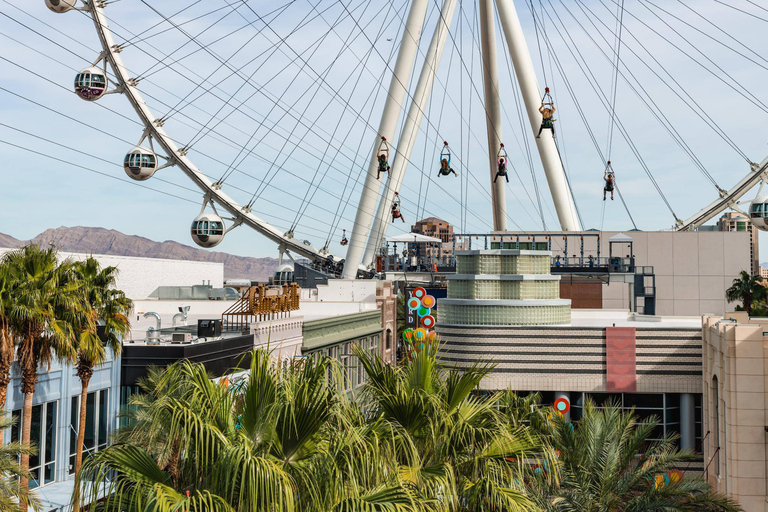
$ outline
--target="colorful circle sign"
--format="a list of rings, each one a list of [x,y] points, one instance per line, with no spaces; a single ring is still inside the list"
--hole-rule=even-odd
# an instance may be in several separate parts
[[[419,328],[414,331],[414,338],[418,341],[422,341],[426,339],[427,335],[427,331],[423,328]]]
[[[420,300],[427,296],[427,293],[424,287],[417,287],[412,291],[411,295],[416,298]]]
[[[421,300],[421,302],[424,307],[431,308],[435,307],[436,303],[436,300],[433,296],[429,295],[425,295]]]
[[[566,397],[561,397],[554,401],[554,407],[557,412],[561,414],[567,414],[570,409],[570,402]]]
[[[417,315],[421,318],[426,317],[424,316],[430,315],[431,311],[431,309],[421,306],[423,307],[418,308],[417,313]]]
[[[408,299],[407,304],[408,308],[413,311],[419,309],[421,306],[421,302],[418,298],[412,297]]]
[[[425,315],[421,320],[422,326],[427,329],[431,329],[435,324],[435,318],[431,315]]]

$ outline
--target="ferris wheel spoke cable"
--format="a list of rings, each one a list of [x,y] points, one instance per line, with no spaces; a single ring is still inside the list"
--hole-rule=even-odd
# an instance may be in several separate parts
[[[615,37],[614,55],[616,60],[613,63],[611,89],[611,95],[609,127],[608,139],[606,153],[609,162],[611,158],[613,137],[616,117],[616,102],[618,89],[619,67],[621,64],[620,55],[622,43],[622,34],[624,26],[623,20],[624,14],[624,0],[622,0],[619,7],[620,13],[617,19],[617,31]]]
[[[233,7],[227,12],[214,21],[214,22],[202,29],[195,36],[197,39],[215,27],[221,22],[227,18],[243,5],[240,0],[235,1],[227,4],[227,7]],[[193,52],[177,59],[169,63],[165,62],[165,58],[160,62],[153,64],[150,68],[134,77],[137,81],[145,77],[151,75],[151,71],[155,68],[161,69],[171,65],[195,53]],[[208,43],[208,45],[213,45],[233,35],[246,27],[242,26]],[[191,43],[186,40],[182,45],[167,53],[167,59],[171,59],[175,55]],[[176,15],[172,15],[167,18],[171,19]],[[180,22],[178,26],[184,26]],[[251,41],[249,39],[245,44]]]
[[[472,72],[474,67],[474,57],[476,48],[479,55],[482,51],[479,39],[475,37],[479,22],[477,18],[477,10],[475,10],[474,22],[472,24],[473,28],[472,45],[471,43],[472,53]],[[533,208],[537,208],[526,185],[522,180],[517,168],[512,161],[508,159],[507,161],[514,173]],[[468,173],[467,180],[467,186],[469,182],[469,177],[471,177],[475,183],[475,188],[489,195],[488,191],[482,185],[474,174],[470,170],[468,166],[464,171]],[[478,91],[473,79],[472,74],[466,67],[464,60],[459,52],[461,62],[468,71],[471,87]],[[469,135],[474,136],[476,141],[480,146],[486,155],[488,155],[488,150],[487,145],[483,145],[471,129]],[[506,187],[512,194],[516,202],[521,205],[523,204],[515,191],[514,187]],[[506,213],[507,219],[521,231],[524,231],[510,214]],[[478,99],[487,117],[487,111],[485,106],[484,97],[478,94]],[[510,124],[509,116],[502,102],[501,109]],[[527,209],[523,210],[529,217],[535,225],[535,220]],[[515,133],[515,138],[522,150],[517,133]],[[481,85],[484,81],[484,77],[481,73]],[[468,139],[468,154],[471,142]],[[472,103],[470,97],[470,115]],[[465,20],[470,24],[469,20],[465,16]],[[496,131],[496,127],[492,128]]]
[[[680,4],[707,23],[712,26],[724,35],[752,54],[757,57],[768,63],[768,59],[756,52],[751,48],[747,46],[741,41],[728,32],[724,30],[720,27],[681,0],[677,0]]]
[[[506,45],[502,44],[502,51],[509,78],[513,88],[513,96],[515,103],[517,115],[517,120],[519,124],[525,149],[525,152],[536,199],[535,208],[537,205],[543,231],[547,231],[547,227],[542,204],[540,190],[534,168],[532,151],[530,147],[529,138],[525,136],[526,132],[523,116],[522,106],[518,93],[517,80],[513,75],[510,62],[511,58]],[[543,67],[543,57],[539,40],[538,27],[536,23],[534,23],[537,45],[544,73],[545,86],[548,82],[546,75],[546,71]],[[497,26],[499,33],[503,33],[499,16],[495,16]],[[512,122],[504,109],[505,115],[510,125],[514,126]],[[521,143],[518,139],[518,147]],[[518,179],[522,182],[519,175]],[[533,204],[532,200],[529,195],[529,198]],[[533,4],[531,0],[531,9]]]
[[[768,22],[768,19],[764,18],[761,17],[749,12],[736,7],[732,5],[726,3],[720,0],[713,0],[716,2],[737,11],[762,21]]]
[[[211,80],[214,74],[221,70],[224,65],[223,63],[216,68],[206,77],[199,82],[195,83],[195,87],[191,90],[172,107],[170,111],[163,116],[163,120],[166,121],[172,117],[177,111],[182,109],[190,103],[198,99],[209,92],[212,87],[205,90],[192,101],[187,102],[188,98],[200,89],[206,89],[202,86],[207,82],[213,83]],[[227,60],[227,62],[245,48],[246,46],[263,32],[264,26],[256,32],[231,55]],[[260,58],[270,50],[277,47],[274,45],[257,54],[249,61],[240,67],[245,67]],[[180,62],[201,49],[199,49],[157,69],[155,73],[158,72],[166,67],[170,67]],[[213,44],[245,28],[244,25],[208,45]],[[273,23],[282,14],[287,10],[290,3],[284,6],[280,12],[272,19]],[[142,73],[135,78],[139,80],[153,75],[154,73]],[[263,66],[275,52],[273,51],[259,67]],[[160,63],[154,63],[153,67],[158,65]],[[180,108],[179,107],[182,103],[186,104]],[[167,55],[172,55],[173,52]]]
[[[668,28],[675,33],[693,49],[717,69],[718,73],[710,69],[702,64],[683,50],[679,48],[678,49],[692,60],[708,71],[711,75],[716,77],[722,82],[759,108],[768,114],[768,106],[758,98],[751,92],[740,82],[719,65],[710,57],[672,26],[662,17],[652,10],[642,1],[639,3],[644,7]],[[722,78],[721,74],[729,78],[733,84],[728,82]],[[664,39],[677,48],[672,42],[665,38]],[[640,19],[635,16],[636,19]]]
[[[695,50],[699,53],[715,67],[720,71],[720,74],[714,71],[665,36],[628,10],[625,12],[647,28],[702,68],[718,80],[760,109],[768,114],[768,106],[761,101],[750,92],[744,86],[713,61],[696,46],[672,28],[666,21],[651,10],[641,2],[643,6],[666,26],[672,30]],[[721,74],[725,75],[734,83],[732,83],[722,78]],[[617,0],[608,0],[615,4]]]
[[[20,98],[28,101],[36,105],[51,111],[76,122],[80,126],[87,126],[108,135],[112,136],[117,139],[130,144],[130,142],[122,140],[108,132],[100,130],[81,120],[76,119],[51,108],[34,101],[26,97],[13,92],[0,86],[1,89]],[[18,67],[31,74],[43,79],[52,84],[70,93],[69,89],[54,81],[44,77],[10,60],[0,56],[0,59],[4,60]],[[138,125],[141,125],[141,123],[130,117],[124,115],[113,110],[101,103],[95,103],[100,107],[113,113],[117,114],[125,119]],[[280,203],[268,200],[266,200],[267,202],[286,209],[290,211],[290,208],[286,207]],[[300,197],[284,191],[283,192],[298,199]],[[249,192],[244,189],[233,187],[234,188],[244,192]],[[321,207],[324,210],[329,212],[331,211]],[[30,47],[31,50],[39,51]],[[302,179],[301,175],[296,177]],[[278,188],[278,190],[283,190]]]
[[[17,127],[11,126],[0,122],[0,126],[4,126],[15,131],[44,141],[99,160],[122,169],[122,165],[115,162],[72,147],[52,140],[43,136],[34,134]],[[127,144],[131,144],[131,141],[123,139],[107,131],[102,130],[83,121],[67,115],[39,103],[29,100],[32,103],[43,108],[75,122],[80,126],[86,126],[98,132],[111,137]],[[192,192],[199,192],[199,189],[195,189],[184,186],[172,181],[157,177],[158,181]],[[291,213],[292,209],[277,201],[266,199],[264,200],[273,205],[284,209]],[[27,99],[21,95],[0,86],[0,89],[21,99]],[[272,214],[261,212],[256,212],[269,218]],[[244,189],[233,187],[243,192],[248,192]],[[324,209],[330,214],[330,210]],[[295,194],[293,197],[298,198]],[[291,195],[287,191],[286,194]],[[287,221],[286,219],[279,220]]]
[[[334,232],[338,229],[340,220],[344,218],[345,213],[355,189],[364,173],[356,173],[352,187],[348,188],[354,171],[358,165],[349,166],[343,190],[341,195],[343,199],[337,203],[334,216],[329,228],[326,239],[326,246],[330,241]],[[364,154],[364,159],[361,166],[365,165],[368,157],[374,150],[377,141],[375,140],[371,143],[370,148],[366,154],[361,152],[366,136],[365,131],[361,132],[356,151],[358,155]],[[373,114],[374,108],[383,89],[384,88],[375,88],[368,116],[370,118]],[[400,42],[394,42],[391,46],[388,62],[390,62],[400,47]],[[405,30],[405,24],[400,24],[392,41],[400,41],[401,29]],[[383,83],[386,72],[386,68],[383,68],[376,83]],[[355,126],[352,123],[343,139],[348,140]],[[329,169],[335,161],[338,154],[336,151],[331,162],[326,169]],[[400,9],[405,9],[409,2],[404,2]],[[394,8],[393,2],[389,2],[390,8]],[[396,14],[399,9],[394,9]]]
[[[315,75],[328,87],[331,89],[332,94],[336,99],[339,95],[331,88],[328,85],[323,78],[319,76],[317,72],[306,60],[301,57],[300,53],[295,50],[291,47],[291,45],[286,43],[286,45],[305,65],[302,69],[302,70],[309,69]],[[213,57],[221,62],[221,57],[216,54],[209,49],[205,48],[205,51],[211,55]],[[373,129],[372,125],[362,118],[359,113],[354,109],[350,109],[354,112],[355,112],[359,119],[360,119],[368,125],[368,127]],[[187,37],[192,37],[184,31],[180,29],[180,32],[184,34]],[[273,29],[269,26],[269,30],[277,35],[278,39],[279,38],[282,37],[275,33]],[[260,16],[249,6],[247,6],[249,10],[251,10],[258,17]],[[355,17],[351,18],[354,20],[355,24],[359,27],[359,25],[358,21],[353,18]],[[348,10],[346,6],[344,6],[344,8],[348,13]],[[482,217],[478,216],[477,215],[478,219],[482,220]],[[202,46],[200,42],[196,42],[197,44]],[[377,50],[376,50],[379,55],[381,55],[379,51]],[[370,41],[367,36],[364,37]],[[158,15],[162,16],[162,14],[158,13]],[[237,74],[240,75],[239,71]],[[322,16],[320,18],[324,19]],[[144,0],[142,0],[145,4]]]
[[[62,116],[75,122],[80,126],[88,126],[88,127],[127,143],[128,144],[132,144],[132,142],[121,139],[108,132],[99,129],[81,120],[72,117],[34,101],[24,96],[4,88],[5,87],[0,86],[0,90],[3,90],[20,98]],[[107,107],[100,103],[95,104],[111,112],[119,115],[127,120],[141,126],[141,123],[130,117],[124,115]],[[293,211],[290,208],[285,206],[281,203],[265,199],[266,202],[285,209],[289,211]],[[52,84],[57,86],[69,93],[69,89],[49,79],[38,75],[39,77],[44,79]],[[282,192],[299,200],[299,196],[287,192],[280,188],[276,189]],[[242,188],[230,185],[234,188],[242,192],[250,193],[250,192]],[[1,56],[0,59],[1,59],[18,66],[17,64]],[[319,205],[314,205],[330,213],[331,211]],[[19,66],[26,71],[35,74],[30,70]],[[206,177],[212,179],[211,175]],[[301,178],[298,174],[296,177]]]
[[[295,213],[292,227],[298,223],[311,200],[307,201],[310,191],[313,191],[312,198],[328,172],[329,166],[320,174],[320,169],[323,165],[328,152],[328,146],[326,146],[320,158],[317,166],[299,207]],[[353,98],[360,83],[367,60],[373,49],[369,49],[366,54],[366,58],[355,66],[338,89],[342,89],[359,70],[359,74],[356,79],[332,133],[331,138],[335,137],[347,112],[349,103]],[[351,30],[340,51],[324,72],[324,76],[328,76],[335,65],[357,37],[354,29]],[[327,103],[313,121],[312,126],[323,120],[327,111],[331,104]],[[313,104],[315,96],[320,89],[319,85],[308,104]],[[371,2],[370,0],[360,16],[364,16]],[[258,192],[251,201],[254,201],[260,197],[262,192]],[[294,146],[286,159],[290,157],[298,146]],[[320,180],[317,187],[315,187],[315,179],[320,175]],[[363,105],[361,111],[365,109],[369,97]],[[380,27],[377,39],[381,37],[382,31]],[[379,12],[383,11],[383,7]]]
[[[598,81],[589,67],[567,28],[552,4],[551,0],[548,0],[551,9],[571,43],[569,45],[562,33],[549,12],[549,10],[544,11],[555,27],[558,34],[561,38],[595,93],[605,109],[610,112],[610,107],[605,93],[600,86]],[[675,221],[679,220],[645,162],[619,117],[616,117],[616,125],[643,169],[646,173],[659,194],[663,201],[674,217]],[[584,63],[584,65],[574,53],[574,49]],[[556,60],[558,60],[556,55],[554,55]]]
[[[224,108],[228,106],[235,97],[246,85],[250,85],[255,86],[252,82],[255,75],[267,61],[265,61],[252,72],[236,90],[234,93],[230,95],[224,103],[212,117],[184,147],[188,149],[192,148],[196,142],[202,139],[210,130],[208,126]],[[221,66],[225,66],[242,78],[243,76],[240,68],[233,68],[228,59],[224,59],[197,40],[197,38],[174,24],[174,25],[181,33],[201,47],[206,53],[215,58],[220,62]],[[255,88],[254,92],[244,100],[241,104],[245,103],[259,92],[274,79],[279,75],[279,73],[274,75],[265,83]],[[166,17],[156,9],[148,4],[145,0],[140,0],[161,17]],[[283,44],[288,46],[285,39],[281,37],[281,43],[276,46],[276,51],[282,49]],[[282,92],[277,101],[281,101],[287,90],[287,88]],[[230,113],[223,117],[222,121],[237,110],[233,109]],[[269,25],[260,18],[265,27]],[[287,69],[295,60],[283,69]],[[207,128],[208,132],[200,136]],[[221,123],[219,120],[214,127]],[[301,57],[295,52],[298,58]],[[173,24],[169,19],[169,23]]]
[[[44,79],[47,81],[68,92],[72,92],[69,89],[54,81],[46,78],[32,71],[9,60],[4,58],[5,57],[0,56],[2,59],[7,61],[19,67],[29,73]],[[141,125],[142,124],[133,119],[122,114],[118,114],[120,115],[126,119],[139,125]],[[99,107],[104,108],[107,110],[111,111],[114,113],[118,113],[110,109],[101,103],[96,103]],[[219,163],[224,163],[213,158],[208,155],[201,153],[202,155],[212,159],[213,160]],[[307,181],[301,176],[297,175],[293,173],[289,173],[302,180]],[[330,195],[334,196],[333,192],[328,190],[326,190]],[[239,189],[238,187],[238,190],[240,190],[244,191],[244,189]],[[409,210],[407,209],[403,209],[407,212]],[[297,198],[299,197],[297,196],[292,196]],[[252,179],[256,179],[249,175],[248,176],[254,178]],[[246,175],[248,174],[246,173],[242,173]],[[279,188],[278,188],[278,190],[283,190]],[[227,141],[223,141],[221,142],[225,142]]]
[[[626,31],[649,56],[654,62],[656,66],[662,70],[670,79],[674,83],[675,88],[666,80],[647,62],[636,52],[631,47],[627,45],[627,49],[642,63],[694,113],[725,142],[749,163],[751,162],[749,158],[708,114],[701,106],[672,75],[631,31],[628,28]],[[608,6],[603,3],[603,7],[610,12]],[[594,17],[599,20],[599,17]],[[584,4],[587,9],[589,8]]]
[[[718,44],[726,48],[763,69],[768,70],[768,67],[720,40],[705,32],[697,27],[677,16],[673,13],[654,3],[649,0],[646,0],[646,3],[661,11],[669,17],[676,20],[699,33]],[[716,28],[720,28],[705,17],[704,20],[711,24]],[[768,60],[758,55],[760,59],[768,63]],[[689,9],[691,9],[681,1],[678,0],[682,5]],[[739,41],[731,36],[737,43]],[[701,16],[698,12],[697,15]]]
[[[604,166],[607,160],[602,151],[595,135],[581,105],[565,72],[564,68],[560,62],[559,58],[552,48],[552,44],[546,32],[544,39],[547,45],[549,52],[553,57],[555,65],[572,99],[582,121],[589,135],[595,149]],[[600,230],[602,230],[603,222],[603,215],[601,213]],[[625,208],[630,218],[632,217],[625,203]],[[574,55],[574,58],[579,65],[581,64],[576,60]],[[603,203],[603,209],[606,207]]]
[[[571,192],[577,217],[581,226],[585,226],[582,216],[581,211],[571,184],[569,168],[567,164],[567,158],[563,125],[561,123],[558,132],[560,136],[555,142],[555,146],[564,171],[566,182]],[[541,32],[544,38],[547,38],[547,32],[543,17],[537,13],[532,0],[530,0],[530,9],[534,22],[534,27],[541,25]],[[550,69],[550,75],[552,82],[552,98],[553,102],[557,102],[555,82],[555,76],[553,68],[552,53],[548,44],[547,49],[548,61]],[[518,114],[522,127],[523,123],[523,115],[521,106],[518,106]],[[546,67],[542,59],[541,64],[546,82]],[[539,0],[539,9],[543,14],[543,5],[542,0]],[[536,33],[537,41],[537,45],[540,48],[538,29]],[[530,148],[528,148],[530,158],[532,167],[532,158],[530,155]],[[526,146],[528,146],[527,139],[526,140]],[[561,145],[563,149],[561,153]],[[550,208],[550,215],[552,213]]]
[[[293,136],[300,123],[296,122],[288,135],[285,139],[282,147],[278,152],[277,156],[272,160],[270,167],[266,174],[268,178],[266,182],[271,182],[270,173],[274,167],[278,159],[285,149],[288,143]],[[246,147],[253,139],[263,124],[261,122],[251,134],[248,140],[239,153],[235,156],[230,165],[218,182],[223,184],[227,177],[230,170],[241,156]],[[260,138],[246,153],[240,160],[241,165],[246,158],[251,155],[268,134],[273,130],[268,129]],[[328,74],[339,57],[349,46],[348,43],[341,48],[336,57],[323,73]],[[310,47],[315,46],[309,58],[312,58],[328,34],[327,31],[321,38],[313,43]],[[251,206],[263,191],[263,187],[259,187],[253,194],[247,205]],[[331,104],[327,103],[321,113],[310,125],[307,131],[314,129],[319,118]],[[299,104],[307,93],[314,88],[311,83],[307,88],[293,104]],[[312,104],[321,87],[317,84],[312,97],[307,104]],[[276,102],[264,117],[264,120],[268,119],[278,104]],[[284,88],[278,100],[279,101],[289,92],[290,86]],[[286,117],[285,112],[278,120],[273,123],[273,128],[279,124]],[[293,154],[293,151],[284,159],[283,166]],[[297,82],[299,71],[292,82],[293,83]],[[293,150],[299,147],[300,144],[295,144]],[[332,140],[335,136],[335,131],[331,135]],[[276,175],[280,168],[279,166],[274,175]],[[338,23],[341,19],[341,15],[337,21]],[[370,5],[370,0],[367,3]],[[289,65],[293,64],[294,60]]]
[[[294,109],[289,105],[285,106],[281,106],[281,109],[291,112],[291,116],[295,119],[301,120],[301,118],[292,113]],[[251,120],[258,122],[260,121],[248,113],[241,111],[240,112]],[[262,93],[268,101],[273,102],[276,101],[268,95],[268,91],[263,91]],[[175,94],[171,91],[157,84],[152,84],[160,89],[173,95]],[[157,60],[158,60],[154,54],[142,49],[139,49],[148,56]],[[195,75],[202,80],[203,76],[196,75],[195,71],[182,65],[184,69]],[[113,20],[112,20],[105,16],[112,24],[119,26],[129,33],[131,32],[129,31]],[[183,79],[189,80],[188,76],[184,75],[176,69],[171,69],[176,73],[180,75]],[[248,105],[243,106],[255,114],[260,115],[256,110],[253,109]],[[228,123],[225,123],[231,128],[238,130],[245,135],[245,133],[240,130],[235,126]],[[162,51],[151,45],[149,46],[159,54],[162,55]],[[195,107],[202,112],[210,115],[210,112],[207,112],[203,109],[195,105]],[[199,121],[188,116],[185,116],[191,121],[199,124]],[[225,101],[225,97],[215,96],[218,100]],[[317,151],[319,149],[306,143],[306,145]],[[347,157],[350,162],[354,162],[354,158]],[[340,150],[331,143],[330,145],[335,149]],[[318,132],[314,134],[323,137]],[[169,108],[170,108],[170,105],[164,105]],[[308,150],[307,154],[312,154]],[[112,33],[116,33],[113,29]],[[345,147],[342,143],[341,147]],[[216,86],[219,90],[220,87]],[[343,152],[339,153],[343,155]],[[359,155],[355,155],[356,158]]]
[[[257,119],[253,117],[248,114],[241,111],[241,113],[242,113],[251,119],[259,123],[258,119]],[[174,93],[156,84],[153,85],[155,85],[162,90],[163,90],[172,94]],[[196,123],[200,123],[197,120],[188,116],[184,116],[186,117],[191,121]],[[319,149],[315,147],[310,144],[304,144],[314,150],[319,151]],[[236,127],[230,124],[228,126],[235,129],[239,131],[245,135],[245,133],[240,130]],[[257,112],[246,105],[246,109],[247,108],[255,113],[257,113]],[[289,107],[281,107],[285,110],[291,110],[291,109],[290,105]],[[350,159],[348,160],[354,164],[354,159],[349,157],[346,158]],[[266,96],[267,99],[274,102],[274,100],[268,96]],[[307,154],[311,155],[315,153],[308,152],[310,150],[306,150]],[[248,174],[238,169],[238,171],[246,175],[248,175]],[[295,120],[296,119],[300,119],[302,118],[293,116]],[[200,107],[195,107],[197,108],[203,112],[205,112],[204,110],[200,109]],[[154,55],[149,53],[148,54],[149,56],[154,57]],[[194,71],[188,69],[188,71],[192,72],[194,75]],[[342,172],[341,169],[335,169],[340,172]],[[224,98],[218,98],[223,101],[224,101]],[[225,141],[225,143],[229,144],[229,141]],[[182,77],[186,78],[188,78],[183,75],[181,75]],[[178,71],[174,70],[175,72],[180,74]],[[316,133],[315,134],[319,136],[321,135],[317,133]],[[340,154],[344,154],[341,152],[337,153]],[[224,162],[218,162],[220,161],[216,160],[217,162],[222,163]],[[335,149],[339,150],[339,148],[333,148]],[[360,155],[355,155],[355,159],[356,157]],[[171,106],[167,105],[165,106],[169,107]],[[153,47],[156,51],[157,49]],[[161,53],[159,50],[157,52]],[[332,143],[331,146],[333,147]],[[145,53],[147,53],[146,50]]]
[[[624,73],[620,71],[621,76],[630,88],[645,105],[649,111],[665,129],[680,148],[688,155],[692,162],[713,185],[719,192],[721,189],[715,180],[698,157],[693,151],[682,136],[629,67],[625,64],[626,71],[633,80],[637,86],[645,95],[645,98]],[[599,32],[604,42],[608,43],[606,38],[591,18],[587,16],[588,20],[598,34]],[[600,48],[599,44],[594,40],[586,29],[584,29],[587,34],[606,59],[610,61],[610,57]],[[594,16],[594,13],[580,0],[575,0],[586,16],[585,8]],[[608,27],[598,18],[596,18],[610,34],[612,33]],[[625,43],[626,49],[637,56],[630,46]]]
[[[298,224],[305,213],[309,204],[311,203],[319,187],[323,182],[331,166],[335,160],[335,154],[332,158],[330,164],[326,166],[321,176],[317,187],[314,187],[315,178],[320,172],[320,168],[323,164],[327,155],[328,148],[326,147],[316,169],[312,177],[312,181],[306,191],[300,207],[297,211],[292,225]],[[361,69],[349,96],[349,100],[351,100],[357,89],[369,59],[373,52],[372,48],[366,52],[365,58],[356,69]],[[382,36],[390,13],[394,8],[394,4],[390,2],[387,7],[387,11],[384,18],[385,22],[380,27],[376,37],[377,42]],[[333,138],[340,127],[342,119],[346,113],[346,106],[341,114],[331,137]],[[375,98],[378,97],[378,88],[376,95],[370,95],[367,99],[361,110],[365,109],[366,105],[370,99],[374,99],[371,103],[371,111],[375,103]],[[355,124],[351,124],[347,132],[346,138],[348,138],[354,125]],[[348,173],[345,189],[342,193],[342,198],[345,194],[347,185],[349,181],[349,175]],[[358,145],[358,152],[362,145],[364,134],[363,134]],[[325,244],[327,245],[331,235],[329,231],[328,239]],[[335,215],[331,225],[335,224],[336,220]],[[352,168],[349,169],[351,174]],[[310,197],[310,189],[312,193]]]

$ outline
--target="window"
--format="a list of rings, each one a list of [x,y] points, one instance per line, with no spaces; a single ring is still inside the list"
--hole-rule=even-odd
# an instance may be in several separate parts
[[[391,329],[387,329],[386,333],[385,344],[386,350],[391,350],[392,333]]]
[[[31,428],[31,443],[39,448],[36,455],[30,455],[29,462],[32,479],[29,483],[30,488],[40,487],[54,481],[55,477],[56,451],[56,436],[58,401],[48,402],[49,403],[35,405],[32,409]],[[11,439],[13,443],[21,440],[21,433],[22,409],[16,409],[12,414],[17,423],[11,430]]]
[[[109,425],[108,400],[109,390],[105,389],[97,391],[88,394],[86,402],[86,411],[85,432],[83,454],[84,459],[90,455],[107,447]],[[77,437],[79,431],[80,395],[71,397],[71,418],[69,474],[74,474]]]

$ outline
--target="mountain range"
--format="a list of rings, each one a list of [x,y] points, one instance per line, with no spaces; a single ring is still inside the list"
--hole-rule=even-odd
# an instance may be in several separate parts
[[[0,233],[0,247],[17,248],[29,243],[47,244],[52,243],[61,251],[70,252],[169,259],[215,262],[224,263],[224,279],[247,279],[263,281],[272,276],[278,265],[276,258],[260,258],[237,256],[222,252],[199,249],[172,241],[157,242],[144,237],[124,234],[118,231],[97,227],[62,227],[49,229],[29,240],[23,241],[6,234]]]

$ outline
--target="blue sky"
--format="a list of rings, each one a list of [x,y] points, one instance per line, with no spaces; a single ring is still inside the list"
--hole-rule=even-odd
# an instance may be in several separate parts
[[[401,0],[335,0],[247,3],[211,0],[198,3],[172,19],[210,51],[206,52],[140,0],[121,0],[106,8],[116,39],[122,42],[147,29],[152,37],[127,47],[122,54],[128,68],[142,79],[140,89],[158,117],[174,111],[165,128],[179,143],[195,142],[189,156],[208,175],[218,177],[237,167],[224,183],[231,195],[243,203],[255,197],[254,211],[283,231],[296,222],[296,234],[320,247],[330,235],[332,251],[341,254],[341,229],[350,229],[362,181],[361,173],[372,147],[389,77],[388,61],[396,50],[408,6]],[[123,156],[140,138],[142,129],[126,98],[116,93],[89,104],[70,92],[75,72],[96,59],[100,48],[91,20],[77,11],[59,16],[47,10],[42,0],[0,0],[0,173],[4,186],[0,231],[25,240],[50,227],[82,225],[111,228],[157,240],[174,240],[189,244],[188,226],[200,209],[202,196],[178,169],[168,168],[140,185],[129,181],[120,167]],[[768,10],[746,0],[722,0],[745,13],[711,0],[626,0],[620,69],[632,84],[618,78],[616,113],[631,141],[677,216],[685,219],[716,197],[715,187],[679,145],[683,142],[718,186],[727,189],[750,171],[742,154],[759,163],[768,153],[768,91],[768,44],[763,35],[768,25]],[[585,228],[632,229],[632,224],[620,201],[602,204],[602,162],[580,115],[585,118],[602,153],[606,153],[610,117],[593,86],[610,98],[616,5],[612,0],[532,0],[542,24],[536,32],[528,2],[516,1],[542,89],[546,83],[555,93],[559,144]],[[418,217],[437,215],[470,232],[489,231],[491,222],[481,76],[473,1],[461,1],[401,193],[407,224],[393,224],[390,234],[402,233]],[[510,229],[542,230],[536,191],[538,187],[547,228],[556,228],[554,210],[528,125],[521,131],[513,73],[497,27],[503,138],[514,167],[507,193]],[[629,144],[617,128],[611,150],[617,181],[637,227],[644,230],[669,229],[674,219]],[[237,228],[217,249],[243,255],[275,256],[275,244],[246,228]],[[435,177],[436,165],[443,139],[450,142],[461,179]],[[420,67],[436,20],[437,0],[431,1],[416,69]],[[680,137],[677,142],[632,89],[665,114]],[[171,0],[148,3],[168,17],[191,3]],[[219,62],[221,58],[248,79],[247,83]],[[695,102],[702,107],[701,117],[684,104]]]

